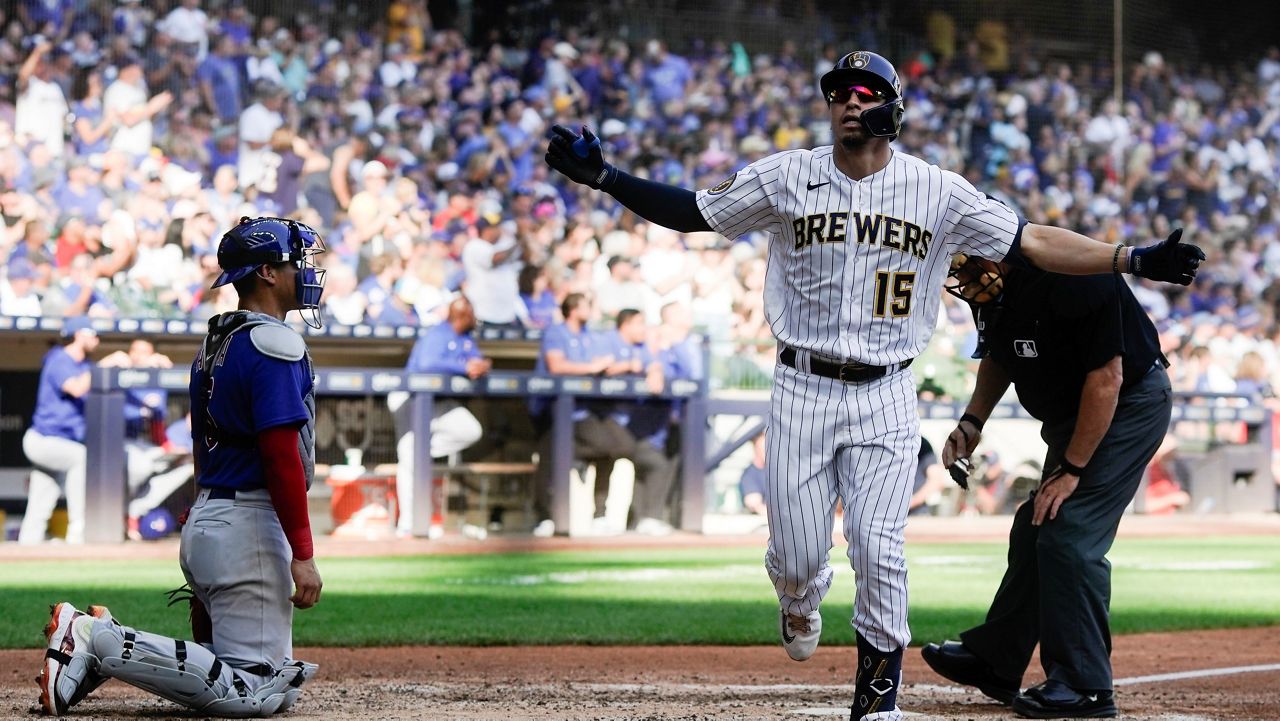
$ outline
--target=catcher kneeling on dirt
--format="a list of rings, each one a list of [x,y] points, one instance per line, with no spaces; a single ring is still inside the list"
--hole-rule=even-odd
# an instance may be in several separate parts
[[[89,606],[85,613],[64,602],[55,605],[45,631],[48,642],[40,677],[40,703],[46,713],[61,715],[110,678],[116,678],[207,715],[231,717],[267,716],[291,708],[318,666],[292,659],[292,608],[309,608],[318,602],[322,584],[314,560],[306,497],[314,467],[314,378],[305,340],[282,320],[289,311],[300,310],[308,324],[318,328],[323,275],[311,262],[325,248],[316,231],[296,221],[273,218],[244,219],[221,239],[217,256],[222,272],[213,287],[233,283],[240,299],[238,310],[211,318],[208,334],[192,366],[190,386],[196,477],[200,490],[182,530],[180,562],[188,584],[194,640],[188,643],[119,624],[104,606]]]

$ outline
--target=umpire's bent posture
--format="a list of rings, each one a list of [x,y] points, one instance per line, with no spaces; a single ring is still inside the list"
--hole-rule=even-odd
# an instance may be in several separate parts
[[[1029,718],[1114,717],[1117,713],[1112,686],[1109,624],[1110,566],[1105,556],[1113,543],[1122,514],[1136,492],[1144,470],[1168,430],[1172,403],[1171,389],[1155,328],[1119,275],[1067,276],[958,256],[953,262],[949,290],[973,305],[981,340],[976,357],[982,357],[976,387],[964,416],[945,442],[943,460],[960,482],[990,412],[1012,382],[1023,407],[1043,424],[1041,434],[1048,446],[1044,480],[1016,512],[1010,535],[1008,568],[983,623],[960,634],[961,641],[926,645],[922,656],[936,672],[960,684],[971,685]],[[1047,681],[1020,693],[1021,681],[1037,642]]]

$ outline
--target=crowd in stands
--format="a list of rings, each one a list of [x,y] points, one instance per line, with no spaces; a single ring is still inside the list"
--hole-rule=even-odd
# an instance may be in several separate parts
[[[624,308],[636,308],[656,327],[664,305],[687,305],[698,327],[734,348],[733,358],[766,368],[773,362],[763,303],[765,237],[749,237],[731,245],[715,234],[682,235],[640,222],[607,197],[552,178],[542,160],[549,125],[589,123],[603,139],[608,158],[632,172],[687,187],[711,187],[745,163],[780,150],[830,143],[829,118],[815,81],[846,48],[781,44],[775,53],[750,55],[741,45],[710,41],[677,51],[654,39],[631,42],[568,28],[526,44],[468,43],[457,30],[434,27],[424,2],[393,0],[383,21],[355,28],[328,3],[287,3],[288,14],[252,16],[242,2],[23,0],[0,7],[0,309],[4,315],[206,317],[235,306],[233,288],[210,289],[217,238],[243,215],[296,217],[320,230],[330,247],[324,312],[330,322],[428,325],[442,321],[457,292],[469,297],[480,326],[546,328],[571,292],[592,295],[605,328]],[[1147,244],[1178,226],[1209,254],[1196,285],[1187,290],[1138,282],[1133,288],[1156,322],[1179,390],[1238,391],[1270,399],[1280,368],[1280,244],[1273,210],[1280,183],[1280,50],[1273,49],[1242,73],[1205,65],[1184,67],[1153,52],[1127,68],[1122,98],[1114,97],[1109,76],[1088,63],[1045,62],[1017,50],[995,70],[969,45],[895,58],[905,80],[906,128],[895,147],[957,171],[1034,222],[1066,225],[1105,241]],[[964,398],[967,376],[944,371],[965,361],[974,335],[967,310],[944,296],[943,324],[924,379],[933,394]]]

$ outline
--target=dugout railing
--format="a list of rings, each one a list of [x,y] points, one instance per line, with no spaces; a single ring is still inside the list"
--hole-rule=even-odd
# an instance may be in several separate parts
[[[437,399],[497,398],[522,399],[539,396],[551,399],[550,425],[537,431],[551,433],[551,517],[558,529],[570,529],[570,484],[573,455],[573,412],[578,402],[595,399],[620,401],[657,400],[680,401],[681,462],[679,527],[684,531],[700,532],[706,505],[704,459],[707,396],[705,384],[676,379],[660,392],[649,391],[643,379],[561,376],[551,377],[528,372],[494,372],[475,380],[460,376],[408,373],[399,370],[317,369],[316,398],[381,396],[398,391],[410,392],[411,424],[414,435],[414,488],[411,511],[413,536],[427,537],[433,512],[431,486],[434,470],[430,447],[430,422]],[[125,534],[126,485],[123,479],[126,458],[123,418],[125,392],[131,389],[154,388],[182,393],[188,389],[188,369],[139,369],[95,368],[86,402],[87,435],[86,516],[86,542],[121,542]]]

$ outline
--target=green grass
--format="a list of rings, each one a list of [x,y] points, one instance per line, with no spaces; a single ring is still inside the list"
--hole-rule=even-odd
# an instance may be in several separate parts
[[[396,558],[321,559],[325,588],[321,605],[296,615],[296,642],[302,645],[456,644],[461,645],[552,644],[776,644],[776,599],[761,564],[762,549],[691,549]],[[1114,633],[1280,624],[1280,537],[1234,537],[1220,539],[1132,540],[1118,542],[1110,557],[1114,566],[1112,620]],[[187,635],[184,611],[165,607],[164,591],[183,583],[176,561],[94,562],[23,562],[4,563],[0,582],[0,648],[39,647],[48,604],[56,600],[109,605],[122,622],[169,635]],[[995,543],[909,545],[911,618],[915,644],[938,640],[980,621],[1004,570],[1004,544]],[[852,574],[839,547],[833,553],[838,577],[823,607],[826,629],[823,644],[851,644]]]

